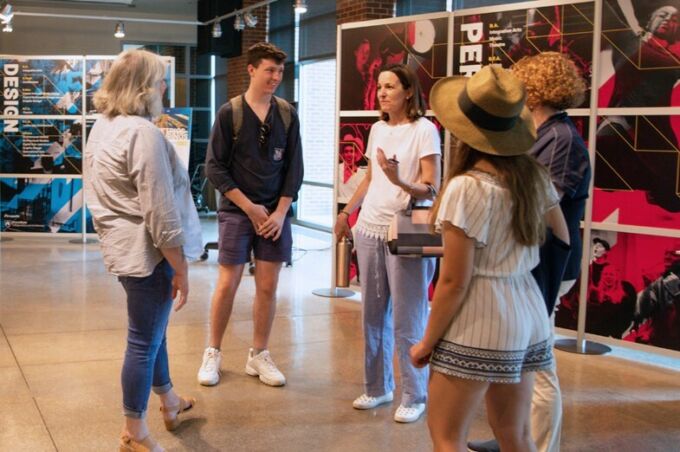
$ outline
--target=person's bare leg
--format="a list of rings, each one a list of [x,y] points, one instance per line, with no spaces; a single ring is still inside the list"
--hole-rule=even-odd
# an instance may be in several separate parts
[[[433,370],[430,379],[428,395],[428,409],[427,420],[435,452],[467,451],[466,441],[467,435],[472,418],[482,399],[488,387],[488,383],[480,381],[464,379],[446,375]]]
[[[269,338],[276,310],[276,295],[280,271],[282,266],[282,262],[273,262],[258,260],[256,262],[255,279],[256,291],[255,300],[253,306],[253,320],[254,324],[253,343],[253,348],[259,350],[263,350],[267,348]]]
[[[501,450],[505,452],[536,452],[535,444],[531,436],[529,419],[534,379],[533,372],[523,372],[520,384],[491,384],[486,397],[488,419]]]
[[[210,347],[221,348],[222,339],[232,312],[234,299],[243,273],[244,264],[226,265],[220,264],[217,284],[211,300],[210,344]]]

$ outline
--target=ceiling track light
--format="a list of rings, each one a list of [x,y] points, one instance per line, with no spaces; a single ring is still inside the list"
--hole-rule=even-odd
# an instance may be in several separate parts
[[[248,27],[252,28],[256,26],[258,22],[258,18],[250,11],[248,11],[244,13],[243,18],[245,23]]]
[[[114,34],[115,38],[121,39],[125,37],[125,32],[124,23],[122,22],[118,22],[115,27]]]
[[[6,3],[4,7],[0,11],[0,22],[3,24],[8,24],[12,19],[14,15],[12,6],[10,3]]]
[[[295,0],[294,4],[294,8],[295,12],[299,14],[303,14],[307,12],[308,9],[306,0]]]
[[[211,33],[213,38],[220,38],[222,35],[222,28],[220,22],[218,21],[213,24]]]
[[[238,14],[235,18],[234,23],[234,29],[238,31],[241,31],[245,29],[245,23],[243,18],[242,15]]]

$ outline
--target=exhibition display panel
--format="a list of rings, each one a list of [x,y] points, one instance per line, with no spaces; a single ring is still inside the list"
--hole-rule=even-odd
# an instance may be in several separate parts
[[[426,92],[438,78],[448,75],[470,76],[487,63],[509,67],[523,57],[545,51],[565,52],[580,69],[590,88],[581,106],[568,111],[589,149],[594,176],[583,225],[584,255],[580,279],[558,308],[556,324],[565,330],[577,330],[581,344],[588,333],[620,345],[643,344],[658,347],[656,351],[680,350],[680,318],[674,314],[680,309],[680,99],[680,42],[675,42],[678,31],[670,13],[680,11],[680,0],[605,0],[601,3],[590,1],[537,1],[443,13],[345,24],[338,27],[338,79],[336,137],[337,147],[335,197],[335,209],[344,207],[369,165],[364,154],[371,125],[379,118],[375,100],[375,85],[379,68],[388,63],[406,63],[416,70]],[[447,131],[442,142],[450,150],[452,140]],[[349,221],[356,222],[356,212]]]
[[[0,55],[0,104],[3,108],[0,112],[0,232],[5,236],[27,235],[78,234],[95,233],[84,202],[83,181],[83,150],[87,140],[87,134],[98,115],[92,101],[116,56],[22,56]],[[189,139],[191,115],[191,109],[167,109],[157,123],[175,146],[183,162],[188,162]],[[163,102],[165,107],[174,107],[174,57],[162,57],[167,67],[166,80],[168,88]]]

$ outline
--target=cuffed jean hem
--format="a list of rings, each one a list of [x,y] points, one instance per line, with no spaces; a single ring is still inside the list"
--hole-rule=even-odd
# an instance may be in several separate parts
[[[125,407],[123,407],[123,414],[125,417],[137,419],[141,419],[145,418],[146,412],[146,411],[141,412],[132,410]]]
[[[173,387],[172,383],[168,381],[168,383],[161,386],[152,386],[152,390],[155,394],[160,395],[164,394],[170,391]]]

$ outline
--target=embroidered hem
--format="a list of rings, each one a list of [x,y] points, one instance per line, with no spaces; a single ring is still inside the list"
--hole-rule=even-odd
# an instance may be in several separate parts
[[[368,224],[359,220],[356,225],[356,229],[360,232],[365,236],[372,239],[379,239],[377,240],[387,241],[389,225],[376,225]]]
[[[499,383],[516,383],[520,381],[522,372],[546,370],[552,368],[553,364],[552,348],[549,339],[530,346],[525,350],[492,350],[469,347],[442,340],[436,346],[431,359],[431,368],[436,371],[461,378]]]

